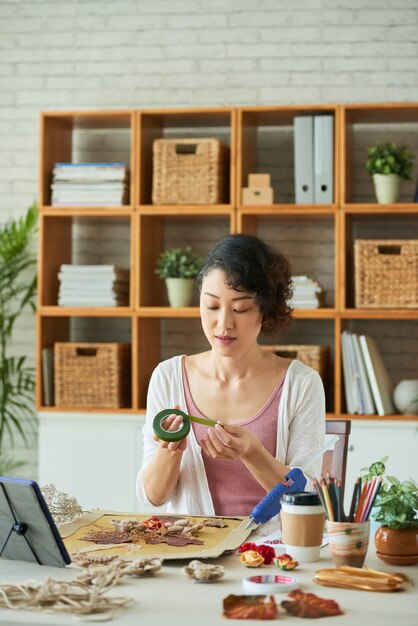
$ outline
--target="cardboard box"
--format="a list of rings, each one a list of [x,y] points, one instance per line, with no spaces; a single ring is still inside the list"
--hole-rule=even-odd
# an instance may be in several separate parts
[[[248,187],[246,188],[242,188],[242,205],[269,205],[273,204],[273,187]]]
[[[271,174],[266,174],[252,173],[248,175],[248,186],[257,188],[266,187],[271,187]]]

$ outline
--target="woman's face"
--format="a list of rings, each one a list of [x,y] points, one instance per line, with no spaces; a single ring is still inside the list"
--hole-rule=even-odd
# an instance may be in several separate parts
[[[200,300],[200,312],[203,330],[211,346],[222,354],[229,355],[245,352],[256,344],[261,329],[262,315],[256,303],[256,294],[239,289],[232,289],[225,284],[225,273],[219,269],[214,269],[203,278]]]

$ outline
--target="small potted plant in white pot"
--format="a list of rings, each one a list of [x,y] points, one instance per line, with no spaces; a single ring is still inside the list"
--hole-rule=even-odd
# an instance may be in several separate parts
[[[410,179],[412,170],[414,157],[406,145],[397,146],[394,142],[386,142],[384,143],[377,143],[375,146],[368,149],[368,155],[366,163],[366,168],[368,172],[373,178],[376,196],[379,203],[389,204],[396,202],[399,195],[400,185],[401,179]]]
[[[192,299],[195,279],[201,268],[203,263],[203,257],[195,253],[190,246],[167,249],[160,254],[156,262],[157,267],[155,271],[158,276],[166,281],[167,291],[169,302],[172,307],[177,307],[190,306]]]

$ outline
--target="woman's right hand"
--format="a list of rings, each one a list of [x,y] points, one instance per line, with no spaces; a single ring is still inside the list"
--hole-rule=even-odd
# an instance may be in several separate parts
[[[161,447],[169,450],[174,451],[184,452],[187,447],[187,437],[179,441],[175,442],[168,442],[164,441],[158,437],[154,433],[153,439],[159,443]],[[183,423],[183,417],[180,415],[172,414],[167,416],[164,420],[164,429],[171,432],[176,431],[182,427]],[[174,407],[176,409],[180,409],[179,404]]]

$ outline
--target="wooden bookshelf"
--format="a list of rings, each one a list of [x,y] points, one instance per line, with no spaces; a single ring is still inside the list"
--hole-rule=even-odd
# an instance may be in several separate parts
[[[155,260],[164,247],[166,229],[179,224],[184,230],[184,245],[188,244],[187,229],[214,223],[228,233],[294,232],[296,227],[305,238],[309,232],[324,239],[323,250],[306,257],[306,270],[294,273],[309,273],[310,265],[319,269],[326,265],[329,283],[329,296],[325,306],[318,309],[299,309],[294,312],[295,326],[313,325],[327,338],[332,354],[330,393],[327,402],[327,416],[334,419],[368,419],[372,416],[346,415],[341,363],[341,332],[351,324],[418,321],[418,309],[356,309],[354,303],[352,247],[354,240],[368,222],[390,230],[392,222],[405,224],[405,239],[412,236],[411,226],[418,233],[418,205],[406,200],[390,205],[378,205],[369,191],[359,164],[363,132],[367,138],[379,129],[418,126],[418,103],[352,105],[307,105],[136,110],[48,112],[41,115],[39,204],[40,208],[38,306],[36,326],[37,409],[53,411],[58,408],[43,405],[41,356],[43,347],[51,347],[55,341],[71,341],[73,323],[92,324],[115,320],[129,337],[131,345],[132,392],[131,405],[120,413],[144,412],[149,377],[162,356],[162,326],[182,319],[197,325],[199,318],[199,307],[171,308],[166,304],[164,284],[154,273]],[[154,139],[180,137],[219,137],[229,145],[228,190],[226,201],[218,205],[153,205],[152,200],[152,148]],[[57,307],[59,265],[73,262],[77,245],[73,229],[87,224],[111,231],[115,226],[128,232],[125,254],[130,270],[129,305],[122,307]],[[94,144],[94,139],[100,142],[102,160],[127,162],[130,172],[129,204],[118,207],[81,207],[55,208],[50,205],[50,185],[54,162],[76,162],[85,147]],[[334,186],[332,203],[325,205],[295,205],[293,189],[293,124],[295,116],[328,114],[334,116]],[[275,204],[266,206],[241,205],[241,192],[249,173],[272,171],[275,188]],[[381,419],[415,420],[415,417],[396,415]],[[67,407],[65,411],[94,412]],[[112,263],[112,251],[108,252],[108,262]],[[198,243],[192,245],[200,252]]]

